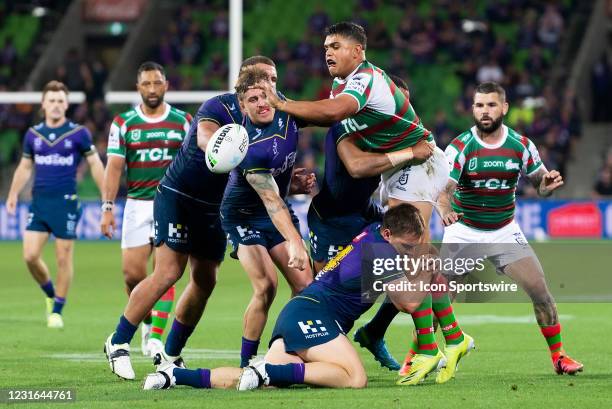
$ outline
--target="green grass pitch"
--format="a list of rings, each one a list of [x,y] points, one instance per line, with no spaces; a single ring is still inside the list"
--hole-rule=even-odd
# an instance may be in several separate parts
[[[520,407],[525,408],[575,408],[608,407],[611,398],[612,360],[609,351],[612,304],[563,304],[558,307],[562,318],[564,342],[568,352],[585,364],[585,372],[575,377],[558,376],[553,373],[545,342],[532,318],[530,304],[456,304],[457,316],[464,330],[475,338],[478,349],[464,360],[455,379],[444,385],[437,385],[430,379],[417,387],[398,387],[394,385],[396,375],[380,368],[366,352],[361,354],[368,373],[369,385],[365,390],[330,390],[301,387],[283,390],[261,390],[250,392],[196,390],[182,387],[167,391],[142,391],[140,382],[121,381],[110,372],[102,351],[104,340],[113,329],[126,303],[120,267],[119,242],[80,242],[76,244],[75,258],[76,274],[64,313],[65,329],[61,331],[47,329],[44,317],[44,296],[29,275],[21,259],[21,243],[4,241],[0,246],[2,282],[0,362],[0,388],[76,388],[76,402],[72,408],[191,408],[195,407],[256,408],[458,408]],[[189,368],[238,365],[243,311],[250,297],[250,284],[237,262],[228,259],[221,268],[217,287],[201,322],[188,344],[184,355]],[[388,343],[396,358],[403,358],[412,328],[408,317],[398,317],[388,332]],[[287,286],[282,283],[261,343],[264,351],[275,318],[288,297]],[[154,368],[135,350],[132,355],[138,380]],[[55,271],[52,247],[47,245],[45,258],[51,270]],[[18,407],[61,407],[61,404],[30,403]],[[131,348],[139,348],[138,331]],[[187,280],[184,276],[176,289],[181,290]]]

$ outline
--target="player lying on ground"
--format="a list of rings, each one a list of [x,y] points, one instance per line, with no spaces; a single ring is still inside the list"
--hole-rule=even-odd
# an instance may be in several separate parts
[[[555,303],[547,285],[541,264],[514,218],[516,186],[521,173],[528,177],[540,196],[546,197],[563,185],[562,175],[556,170],[548,171],[541,160],[536,147],[529,139],[503,124],[503,119],[508,111],[504,88],[492,82],[480,84],[475,90],[473,107],[474,127],[455,138],[447,148],[446,153],[452,168],[446,190],[440,195],[439,206],[445,227],[442,254],[448,249],[447,243],[476,244],[481,246],[464,246],[458,251],[453,250],[457,257],[462,257],[462,251],[468,257],[482,257],[484,254],[475,254],[473,250],[485,252],[499,271],[516,281],[532,299],[536,319],[548,344],[554,368],[557,373],[574,374],[583,370],[583,365],[571,358],[565,353],[561,339],[561,328]]]
[[[158,372],[148,375],[143,382],[143,389],[165,389],[178,385],[187,385],[199,388],[230,388],[235,386],[240,390],[254,389],[263,386],[285,386],[303,383],[316,386],[343,388],[364,388],[368,382],[365,370],[356,351],[346,336],[355,321],[373,305],[362,298],[365,294],[372,302],[380,293],[376,287],[362,288],[362,271],[371,272],[375,257],[402,254],[416,256],[421,255],[422,244],[424,225],[418,210],[413,205],[403,204],[388,211],[384,216],[382,224],[376,223],[369,226],[360,234],[321,271],[314,282],[287,303],[277,319],[268,350],[263,360],[255,360],[245,368],[225,368],[186,370],[168,362],[158,367]],[[398,309],[414,314],[422,303],[423,297],[431,297],[425,293],[401,291],[389,291],[389,296]],[[429,360],[429,365],[413,376],[411,384],[418,383],[444,363],[444,355],[438,351],[437,359]],[[396,270],[383,273],[380,277],[382,283],[400,285],[408,281],[409,272]],[[432,272],[427,264],[423,264],[424,269],[410,272],[411,280],[432,281]],[[431,335],[433,331],[431,315],[423,315],[419,319],[428,320],[428,328],[422,332]]]
[[[153,62],[144,62],[137,71],[137,88],[142,100],[141,104],[115,117],[109,131],[107,155],[108,159],[105,171],[102,213],[100,222],[102,234],[111,239],[116,227],[113,211],[114,203],[119,187],[123,170],[127,169],[128,196],[123,214],[121,245],[122,251],[122,268],[128,296],[137,284],[147,276],[147,264],[153,253],[153,237],[154,233],[153,202],[157,185],[164,175],[166,169],[178,152],[189,130],[192,119],[191,115],[175,108],[164,102],[164,97],[168,87],[164,67]],[[146,317],[141,327],[142,335],[141,349],[144,355],[153,356],[163,349],[162,336],[174,299],[175,289],[173,285],[156,303],[150,315]]]
[[[47,327],[52,328],[64,328],[62,312],[73,277],[73,252],[77,225],[81,215],[81,210],[76,193],[76,173],[82,158],[86,158],[96,185],[102,192],[103,166],[92,140],[91,134],[87,128],[69,121],[66,117],[68,106],[68,89],[62,82],[52,81],[43,87],[41,108],[44,115],[44,121],[28,129],[23,141],[23,156],[14,174],[6,204],[8,214],[15,215],[19,193],[30,179],[33,169],[35,174],[32,196],[27,225],[23,237],[23,254],[28,270],[46,295]],[[57,279],[55,287],[50,277],[49,270],[42,258],[42,251],[51,233],[55,236],[55,248],[57,267]]]
[[[181,352],[203,314],[207,302],[216,284],[216,275],[227,245],[225,234],[222,229],[219,214],[219,208],[228,178],[228,174],[215,174],[209,171],[204,162],[204,153],[210,137],[222,125],[232,123],[242,123],[243,118],[236,95],[227,93],[211,99],[202,104],[183,144],[158,187],[154,202],[154,220],[158,228],[155,233],[156,259],[154,272],[136,286],[114,332],[106,339],[105,352],[112,372],[124,379],[134,379],[135,375],[130,360],[130,344],[138,325],[142,321],[158,299],[181,277],[188,262],[191,270],[189,281],[177,303],[174,322],[167,338],[163,353],[155,355],[157,363],[165,359],[182,365]],[[276,83],[276,69],[271,59],[261,56],[255,56],[244,60],[242,67],[257,65],[269,72],[269,82]],[[292,184],[292,188],[301,189],[312,185],[312,181],[307,176],[294,179],[307,184]]]

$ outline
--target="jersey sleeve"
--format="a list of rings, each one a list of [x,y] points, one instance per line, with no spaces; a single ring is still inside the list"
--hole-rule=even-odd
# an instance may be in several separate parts
[[[536,146],[532,141],[525,137],[524,138],[523,144],[525,147],[522,158],[522,170],[524,174],[528,176],[538,170],[543,164]]]
[[[455,139],[448,145],[445,151],[445,155],[449,164],[450,169],[449,178],[458,183],[461,176],[462,171],[465,164],[465,157],[457,139]]]
[[[32,144],[32,134],[30,130],[28,130],[24,136],[23,140],[22,151],[23,149],[22,155],[23,157],[31,159],[34,155]]]
[[[372,72],[367,70],[359,71],[348,80],[345,87],[339,95],[349,95],[356,99],[359,106],[358,111],[362,110],[366,105],[370,97],[374,78]]]
[[[202,121],[210,121],[220,126],[232,123],[236,123],[229,110],[219,98],[211,98],[202,104],[198,110],[196,116],[198,123]]]
[[[109,132],[107,150],[107,155],[112,155],[124,157],[126,156],[125,136],[124,123],[123,119],[117,116],[113,121],[110,128]]]
[[[90,132],[87,128],[83,126],[80,130],[81,136],[79,146],[79,152],[84,156],[88,156],[94,154],[96,151],[95,144],[94,146],[92,136]]]

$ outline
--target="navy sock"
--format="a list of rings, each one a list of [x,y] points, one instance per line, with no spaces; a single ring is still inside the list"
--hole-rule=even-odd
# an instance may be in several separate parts
[[[387,330],[392,321],[399,312],[393,303],[387,297],[378,310],[374,317],[365,326],[367,333],[373,338],[382,338]]]
[[[289,363],[291,364],[278,365],[266,364],[265,367],[270,380],[269,383],[271,386],[284,387],[296,384],[304,384],[305,367],[305,363]]]
[[[65,298],[56,296],[54,299],[54,304],[52,313],[62,314],[62,310],[66,302],[66,300]]]
[[[186,385],[191,386],[195,388],[204,388],[211,389],[211,384],[210,377],[211,373],[209,369],[200,369],[192,370],[180,368],[174,368],[173,373],[176,380],[176,385]]]
[[[195,327],[183,324],[175,318],[173,322],[171,330],[168,335],[165,346],[165,351],[167,355],[174,356],[179,356],[187,341],[193,332]]]
[[[243,337],[242,336],[241,357],[241,363],[240,367],[243,368],[248,366],[249,361],[252,357],[256,356],[260,340],[249,340]]]
[[[53,298],[55,297],[55,293],[53,284],[51,280],[50,279],[47,283],[40,285],[41,288],[45,293],[48,298]]]
[[[137,329],[137,325],[132,324],[122,315],[116,328],[116,331],[111,340],[112,344],[117,344],[130,343]]]

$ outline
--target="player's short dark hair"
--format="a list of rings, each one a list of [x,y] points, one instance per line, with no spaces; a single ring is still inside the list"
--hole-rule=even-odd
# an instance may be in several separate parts
[[[65,84],[61,82],[56,80],[52,80],[47,83],[43,88],[42,92],[42,96],[43,100],[47,92],[52,92],[63,91],[67,96],[69,93],[68,87]]]
[[[406,82],[400,77],[396,75],[392,74],[388,74],[388,77],[400,88],[405,89],[403,90],[408,90],[408,86]]]
[[[493,93],[497,93],[502,101],[505,101],[506,96],[506,92],[502,86],[495,82],[483,82],[478,85],[475,90],[475,94],[478,93],[486,94]]]
[[[408,203],[403,203],[391,208],[384,214],[383,218],[382,227],[390,230],[392,235],[413,234],[417,236],[422,236],[425,230],[424,222],[418,209],[414,206]]]
[[[159,71],[162,75],[165,79],[166,78],[166,74],[165,70],[162,65],[152,61],[146,61],[140,65],[137,71],[137,79],[139,79],[142,72],[149,71]]]
[[[242,99],[247,91],[258,83],[264,81],[268,81],[269,77],[267,72],[255,66],[247,66],[241,70],[237,81],[235,87],[236,92],[239,99]]]
[[[270,58],[266,56],[260,55],[256,55],[248,58],[243,61],[240,68],[241,70],[246,67],[251,66],[258,64],[263,64],[268,65],[274,67],[276,67],[274,61]]]
[[[363,49],[365,50],[367,46],[367,36],[364,29],[361,25],[351,22],[341,22],[328,26],[325,30],[325,36],[333,35],[337,35],[355,40],[357,42],[362,45]]]

